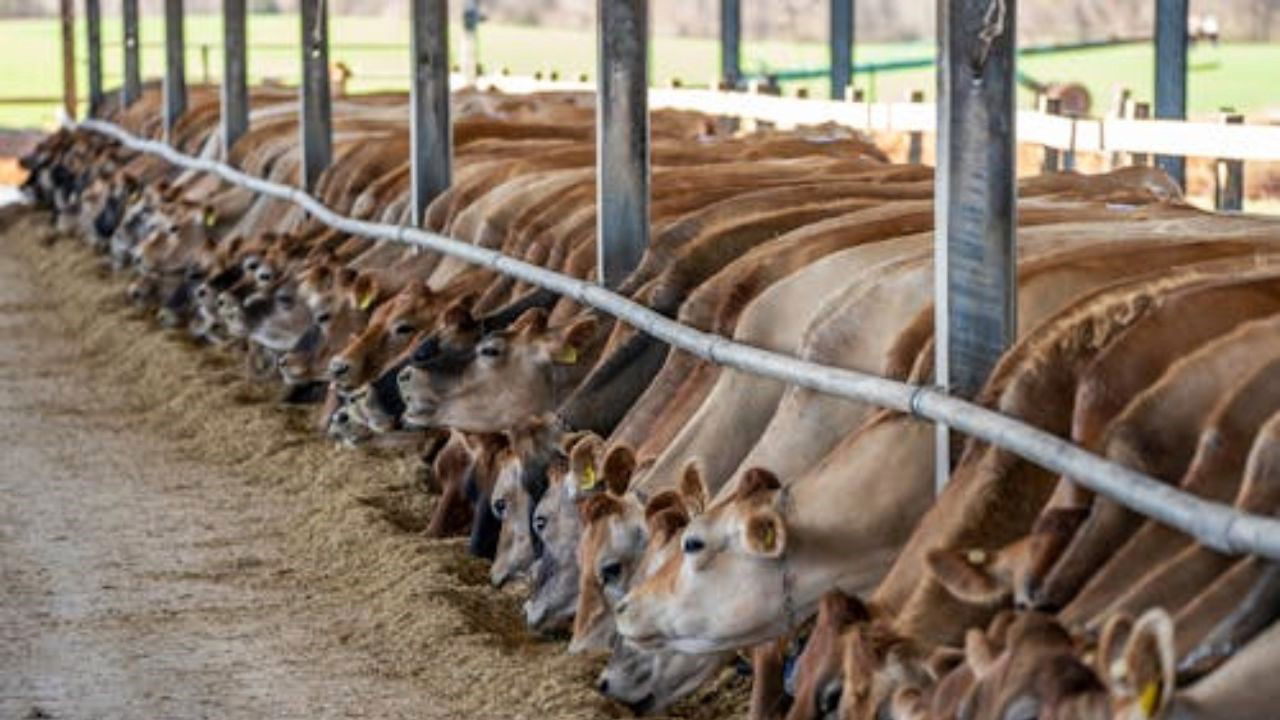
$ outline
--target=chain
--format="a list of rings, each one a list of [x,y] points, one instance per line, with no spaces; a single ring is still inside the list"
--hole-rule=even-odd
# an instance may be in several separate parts
[[[787,548],[785,544],[779,559],[781,570],[781,588],[783,596],[783,607],[786,626],[784,631],[789,634],[799,627],[794,596],[794,577],[790,571],[787,559]],[[785,525],[791,505],[791,498],[789,486],[784,484],[780,489],[778,511]]]
[[[1005,31],[1007,10],[1006,5],[1006,0],[991,0],[984,17],[983,26],[979,33],[978,38],[980,45],[974,59],[974,64],[977,74],[981,74],[989,57],[992,45]]]

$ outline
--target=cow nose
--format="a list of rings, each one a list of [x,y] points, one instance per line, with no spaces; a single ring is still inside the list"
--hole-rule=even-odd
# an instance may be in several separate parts
[[[602,694],[607,695],[609,690],[609,682],[607,678],[601,678],[597,686],[598,691]]]
[[[142,301],[143,293],[140,287],[132,286],[128,288],[127,292],[131,301],[136,302]]]
[[[350,421],[350,414],[345,410],[340,410],[335,414],[334,419],[335,423],[339,425],[347,425]]]
[[[397,377],[397,382],[402,388],[407,386],[412,382],[413,376],[413,368],[407,367],[400,371]]]
[[[336,358],[331,361],[329,369],[332,376],[337,379],[346,376],[351,371],[350,364],[346,361],[340,358]]]
[[[209,290],[206,286],[202,285],[197,288],[196,292],[196,296],[199,300],[203,301],[207,299],[209,294]]]

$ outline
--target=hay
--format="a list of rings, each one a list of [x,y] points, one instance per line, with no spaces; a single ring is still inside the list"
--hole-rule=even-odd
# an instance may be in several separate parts
[[[411,458],[379,457],[334,447],[312,431],[309,410],[274,405],[279,390],[245,381],[242,359],[227,352],[198,348],[178,334],[167,333],[124,302],[124,280],[103,279],[102,261],[73,238],[52,239],[46,215],[29,211],[0,218],[0,248],[30,268],[46,298],[35,316],[43,331],[79,338],[75,355],[50,367],[24,369],[25,374],[84,373],[124,429],[142,442],[207,468],[207,483],[244,483],[257,503],[273,503],[284,525],[263,530],[277,539],[292,571],[258,581],[289,584],[298,602],[321,603],[338,610],[343,622],[309,631],[355,648],[371,657],[374,673],[420,682],[458,716],[593,718],[628,715],[592,691],[600,661],[568,656],[564,642],[531,637],[525,630],[518,595],[489,587],[487,566],[466,554],[464,541],[423,539],[433,500],[422,493],[414,479],[415,463]],[[747,682],[727,671],[716,683],[675,708],[672,715],[700,720],[742,715],[747,701]],[[226,572],[251,573],[252,567],[229,567]]]

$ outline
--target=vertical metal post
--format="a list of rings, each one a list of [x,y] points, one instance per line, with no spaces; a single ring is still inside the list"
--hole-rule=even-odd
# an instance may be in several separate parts
[[[1016,336],[1016,233],[1015,74],[1016,0],[937,0],[939,43],[935,255],[936,382],[953,395],[972,397],[980,390],[996,361]],[[939,425],[937,440],[937,485],[940,490],[950,473],[950,431]]]
[[[138,0],[122,0],[123,18],[124,77],[123,96],[124,106],[130,105],[141,96],[141,81],[139,37],[138,28],[139,23]]]
[[[1217,159],[1215,163],[1215,209],[1223,211],[1241,211],[1243,207],[1244,185],[1244,161],[1236,159]],[[1222,119],[1223,124],[1244,124],[1244,115],[1225,109]]]
[[[206,43],[200,44],[201,64],[201,83],[208,86],[211,82],[210,63],[210,46]]]
[[[741,0],[720,0],[720,20],[721,82],[723,87],[731,89],[740,89],[742,81],[741,64]]]
[[[88,114],[95,117],[100,111],[104,97],[103,86],[101,30],[101,7],[100,0],[85,0],[86,10],[86,23],[88,66],[89,102]]]
[[[60,0],[60,11],[62,51],[63,96],[63,108],[66,115],[69,119],[75,119],[77,110],[76,64],[75,55],[74,26],[74,7],[73,0]]]
[[[598,279],[607,287],[617,287],[639,263],[649,242],[650,172],[648,93],[648,47],[649,33],[648,0],[597,0],[598,55],[597,146],[597,236]]]
[[[223,147],[228,151],[248,129],[249,123],[248,111],[249,107],[247,77],[246,15],[245,0],[223,0],[223,48],[224,64],[221,88],[221,116]]]
[[[166,68],[164,80],[164,123],[167,139],[172,142],[169,133],[187,108],[187,94],[185,64],[184,15],[183,0],[165,0],[165,34]]]
[[[415,220],[421,222],[429,203],[451,184],[452,144],[449,99],[448,26],[447,0],[411,0],[411,55],[413,59],[411,95],[411,169]]]
[[[1155,118],[1185,120],[1187,104],[1188,38],[1188,22],[1189,0],[1157,0],[1155,28]],[[1185,158],[1178,156],[1157,156],[1156,165],[1167,172],[1185,190]]]
[[[303,150],[302,175],[304,189],[311,191],[321,172],[330,164],[332,157],[332,132],[331,93],[328,63],[328,37],[327,0],[300,0],[302,45],[301,130]]]
[[[463,12],[463,34],[461,50],[462,60],[462,68],[467,85],[472,86],[477,82],[479,71],[479,58],[478,27],[481,20],[481,12],[479,6],[479,0],[466,0]],[[447,51],[444,58],[447,72]]]
[[[1121,87],[1116,89],[1113,99],[1113,105],[1110,116],[1117,119],[1123,119],[1128,117],[1132,94],[1130,89]],[[1110,153],[1109,166],[1112,169],[1119,167],[1123,162],[1122,154],[1119,151]]]
[[[1042,173],[1046,174],[1059,172],[1061,168],[1059,151],[1055,148],[1045,145],[1043,150]],[[1040,96],[1040,111],[1045,114],[1056,116],[1060,114],[1061,103],[1060,99]]]
[[[909,136],[908,158],[907,161],[911,164],[921,164],[923,157],[923,133],[918,131],[912,131]],[[910,91],[909,97],[909,101],[916,104],[923,103],[925,98],[924,92],[919,90]]]
[[[851,84],[852,76],[854,29],[854,9],[853,0],[831,0],[829,12],[830,76],[830,99],[843,100],[845,96],[845,88]]]

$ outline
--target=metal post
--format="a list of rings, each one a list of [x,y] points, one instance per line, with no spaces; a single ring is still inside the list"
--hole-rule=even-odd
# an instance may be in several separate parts
[[[481,20],[481,12],[479,6],[479,0],[466,0],[463,13],[463,34],[461,51],[462,59],[462,68],[467,85],[472,86],[476,84],[479,73],[479,60],[478,27]],[[447,73],[447,52],[444,58]]]
[[[606,287],[617,287],[639,263],[649,242],[650,168],[648,99],[648,0],[597,0],[598,57],[597,144],[597,231],[598,278]]]
[[[851,84],[852,76],[854,29],[854,11],[853,0],[831,0],[829,14],[830,26],[829,30],[831,99],[840,100],[845,99],[845,88]]]
[[[88,66],[89,102],[88,114],[95,117],[100,110],[104,98],[102,72],[101,17],[101,7],[100,0],[86,0],[86,23]]]
[[[201,64],[201,70],[202,84],[207,85],[211,84],[210,63],[210,46],[206,43],[200,44]]]
[[[1186,118],[1186,108],[1188,57],[1188,12],[1189,0],[1157,0],[1155,30],[1155,118],[1181,120]],[[1157,156],[1156,165],[1167,172],[1185,190],[1185,158],[1178,156]]]
[[[1043,151],[1042,174],[1056,173],[1061,170],[1059,151],[1055,148],[1045,145]],[[1060,114],[1061,102],[1059,98],[1051,98],[1041,95],[1040,100],[1040,111],[1045,114],[1056,116]]]
[[[74,7],[73,0],[61,0],[60,7],[62,51],[63,97],[63,109],[69,119],[76,119],[76,69],[74,31]]]
[[[165,29],[166,71],[164,81],[164,123],[167,139],[172,141],[168,134],[187,109],[187,94],[185,64],[185,53],[183,0],[165,0]]]
[[[721,83],[724,88],[739,89],[742,81],[741,66],[741,0],[720,0],[720,19]]]
[[[246,22],[245,0],[223,0],[223,48],[224,64],[221,88],[221,113],[223,148],[228,151],[249,128],[248,108]]]
[[[1150,119],[1151,107],[1149,103],[1143,102],[1135,102],[1132,107],[1132,119],[1137,120],[1146,120]],[[1136,166],[1145,166],[1149,164],[1149,155],[1145,153],[1133,153],[1131,156],[1131,163]]]
[[[310,191],[322,171],[330,164],[332,157],[332,132],[331,93],[328,63],[328,39],[327,0],[300,0],[303,72],[301,94],[301,130],[303,150],[302,165],[303,188]]]
[[[923,157],[923,133],[918,131],[914,131],[909,134],[908,163],[913,164],[921,164]],[[910,91],[909,97],[909,101],[916,104],[923,103],[925,98],[924,92],[919,90]]]
[[[411,95],[411,144],[414,217],[421,223],[429,203],[449,186],[451,181],[452,146],[449,99],[448,24],[447,0],[411,0],[411,55],[413,59]]]
[[[1016,332],[1016,231],[1015,74],[1016,0],[937,0],[939,44],[935,249],[936,382],[952,394],[970,398],[980,390],[996,361],[1013,340]],[[948,429],[939,424],[937,448],[937,487],[945,485],[950,469],[950,441]]]
[[[1241,211],[1243,207],[1244,185],[1244,161],[1236,159],[1218,159],[1215,163],[1215,209],[1222,211]],[[1243,124],[1245,116],[1230,110],[1225,110],[1221,121],[1225,124]]]
[[[123,103],[126,107],[138,99],[141,94],[141,81],[139,53],[139,42],[138,27],[139,23],[138,0],[122,0],[123,10],[124,83],[123,90]]]

